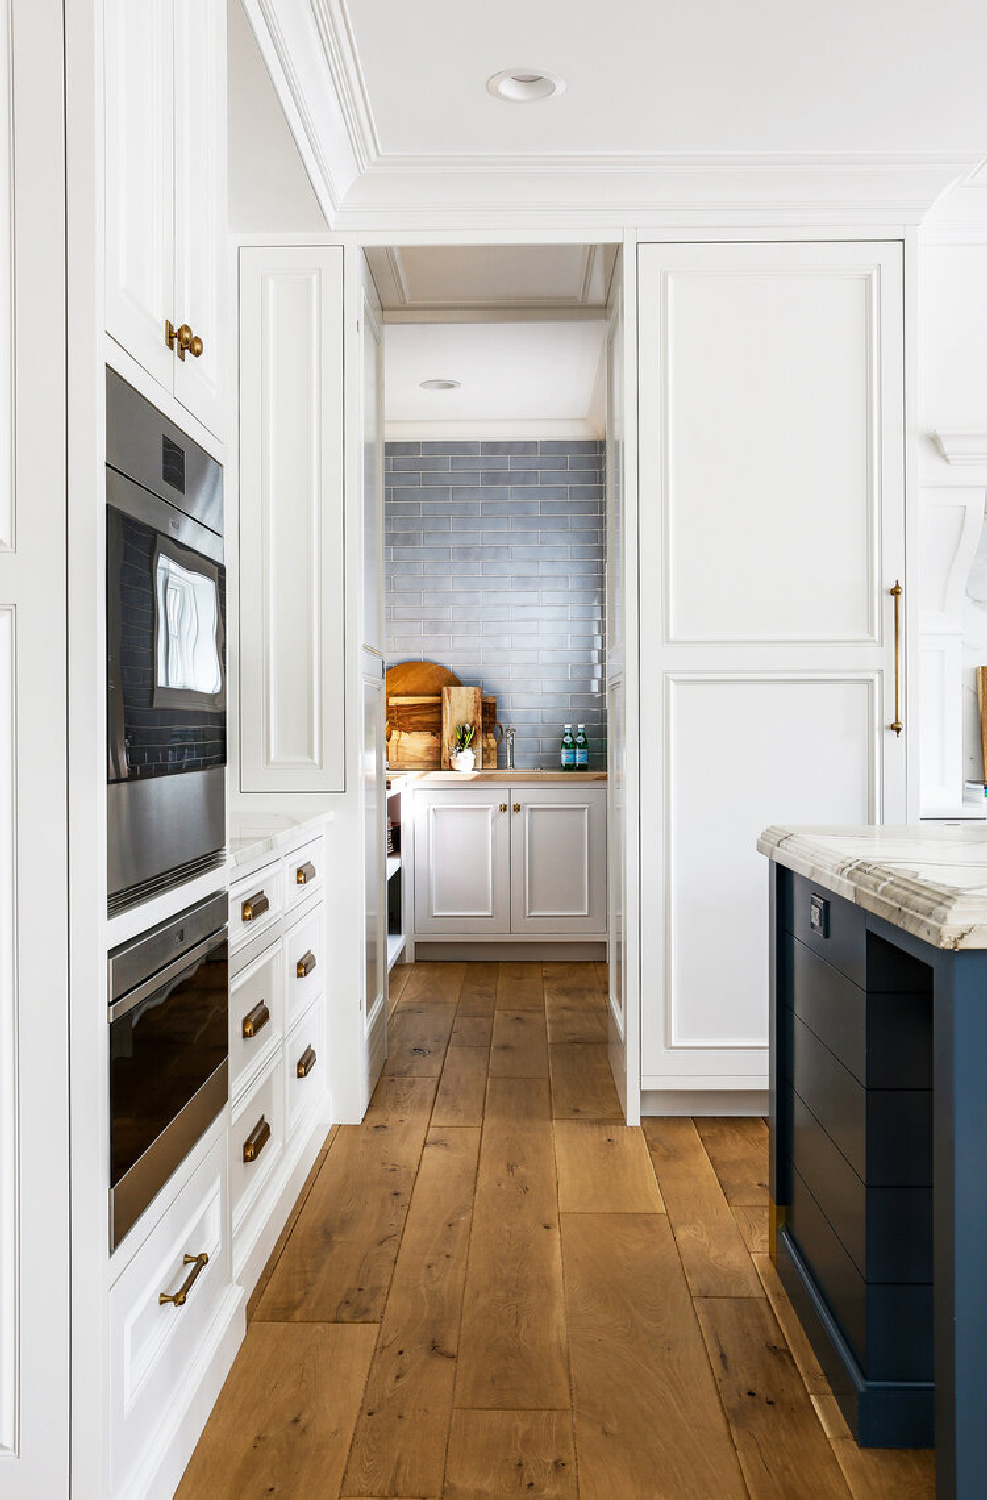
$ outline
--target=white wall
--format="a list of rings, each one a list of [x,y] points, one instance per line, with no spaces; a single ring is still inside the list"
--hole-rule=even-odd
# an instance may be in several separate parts
[[[326,232],[328,226],[306,173],[248,21],[238,0],[228,0],[229,221],[231,233],[259,233]]]

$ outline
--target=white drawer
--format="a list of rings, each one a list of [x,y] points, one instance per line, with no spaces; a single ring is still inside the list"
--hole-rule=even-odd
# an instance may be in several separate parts
[[[229,1285],[226,1137],[225,1131],[121,1273],[110,1294],[111,1362],[111,1488],[114,1496],[125,1490],[127,1478],[154,1437],[161,1419],[182,1393],[186,1375]],[[160,1294],[176,1295],[186,1286],[186,1300],[180,1305],[159,1302]],[[194,1257],[208,1256],[198,1269]]]
[[[267,1062],[276,1049],[283,1030],[283,948],[280,939],[266,949],[231,980],[229,1003],[229,1061],[230,1095],[234,1098],[244,1082]]]
[[[282,870],[280,864],[276,863],[265,867],[230,888],[229,941],[231,950],[277,924],[283,908]]]
[[[326,1073],[325,1040],[325,1000],[321,995],[299,1018],[285,1044],[285,1066],[287,1117],[287,1137],[291,1140],[299,1126],[324,1096]]]
[[[270,1066],[236,1108],[230,1133],[230,1192],[234,1238],[237,1235],[281,1157],[284,1141],[283,1078],[282,1051],[279,1046]]]
[[[321,835],[285,858],[285,879],[286,883],[285,906],[290,911],[315,892],[323,889],[324,880],[325,838]]]
[[[326,966],[324,905],[320,902],[316,909],[296,923],[285,935],[286,1028],[291,1028],[294,1020],[311,1001],[325,989]]]

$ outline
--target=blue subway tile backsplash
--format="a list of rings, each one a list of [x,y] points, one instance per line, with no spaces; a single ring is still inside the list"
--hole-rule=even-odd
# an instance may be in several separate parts
[[[603,643],[605,600],[603,441],[558,440],[405,442],[386,443],[385,565],[389,662],[434,659],[497,698],[500,722],[516,726],[516,765],[521,769],[557,766],[563,724],[585,722],[593,769],[606,765],[605,678]]]

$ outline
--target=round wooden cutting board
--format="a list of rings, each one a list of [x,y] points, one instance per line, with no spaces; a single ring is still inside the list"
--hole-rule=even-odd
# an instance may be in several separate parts
[[[386,696],[413,696],[440,695],[443,686],[461,686],[461,681],[457,675],[441,665],[431,662],[407,661],[391,666],[386,673]]]

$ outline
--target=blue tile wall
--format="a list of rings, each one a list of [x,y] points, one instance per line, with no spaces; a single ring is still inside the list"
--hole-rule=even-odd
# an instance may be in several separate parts
[[[497,697],[499,719],[516,727],[516,765],[523,769],[557,766],[564,723],[585,723],[593,769],[606,766],[604,633],[605,587],[604,444],[597,440],[393,442],[385,446],[385,564],[388,661],[434,660],[452,669],[463,681]]]

